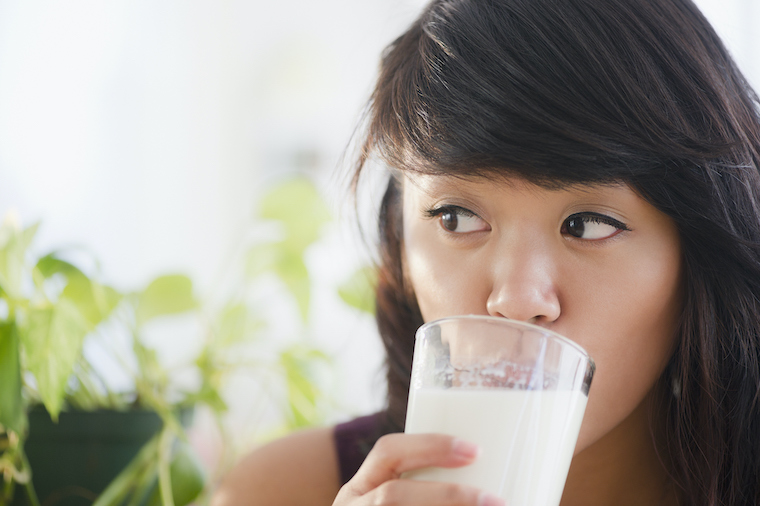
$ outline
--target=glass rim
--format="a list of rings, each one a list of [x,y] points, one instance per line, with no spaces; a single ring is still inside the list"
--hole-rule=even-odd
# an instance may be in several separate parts
[[[456,315],[448,316],[426,322],[418,328],[415,334],[415,342],[425,329],[451,321],[464,320],[474,320],[490,322],[501,324],[507,322],[549,335],[557,339],[563,344],[575,349],[583,355],[589,360],[592,370],[595,369],[595,362],[588,352],[580,345],[574,341],[558,333],[535,324],[503,317],[499,317],[487,315],[480,315],[469,314],[465,315]]]

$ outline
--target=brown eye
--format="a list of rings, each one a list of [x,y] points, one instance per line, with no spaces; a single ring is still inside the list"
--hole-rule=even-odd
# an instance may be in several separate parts
[[[447,231],[455,232],[457,228],[458,224],[458,218],[457,213],[452,210],[446,210],[441,213],[440,218],[441,224]]]
[[[579,217],[572,217],[567,220],[565,229],[567,234],[575,237],[582,238],[585,230],[585,225],[584,220]]]
[[[568,217],[563,224],[561,229],[561,233],[580,239],[589,241],[610,238],[618,233],[629,229],[625,224],[608,216],[602,215],[595,213],[580,213]]]
[[[480,232],[490,230],[489,225],[485,222],[476,214],[462,207],[449,205],[425,211],[426,215],[436,220],[440,227],[448,233],[460,235],[475,232]]]

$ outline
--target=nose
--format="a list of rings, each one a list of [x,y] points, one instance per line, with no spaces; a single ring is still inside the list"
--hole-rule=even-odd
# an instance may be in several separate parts
[[[550,252],[539,247],[534,248],[511,248],[508,252],[503,251],[499,256],[500,260],[493,264],[491,291],[487,300],[486,307],[488,314],[538,324],[544,324],[554,322],[559,318],[561,310],[555,263]]]

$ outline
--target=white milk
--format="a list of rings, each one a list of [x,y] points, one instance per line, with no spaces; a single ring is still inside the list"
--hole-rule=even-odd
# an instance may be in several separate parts
[[[471,485],[504,498],[510,506],[555,506],[559,504],[588,398],[582,392],[554,391],[485,390],[453,389],[412,389],[405,433],[444,433],[478,444],[481,448],[481,454],[474,464],[456,469],[429,468],[407,473],[404,477],[422,480],[452,482]]]

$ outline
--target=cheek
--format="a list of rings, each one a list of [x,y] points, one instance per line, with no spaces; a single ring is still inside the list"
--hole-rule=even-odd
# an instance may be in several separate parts
[[[415,229],[413,224],[405,227],[404,256],[405,275],[413,288],[424,320],[429,321],[446,316],[462,314],[482,314],[485,303],[482,288],[484,284],[475,270],[471,268],[463,255],[453,255],[436,245],[435,230],[430,227],[419,227]]]
[[[682,306],[679,249],[669,249],[661,255],[638,256],[646,260],[631,264],[631,268],[608,274],[604,279],[587,278],[586,282],[601,287],[588,294],[585,306],[596,308],[593,312],[593,321],[586,322],[587,334],[577,339],[589,352],[596,362],[597,370],[592,384],[584,426],[579,441],[579,449],[610,430],[627,417],[645,398],[659,379],[673,352],[678,321]]]

